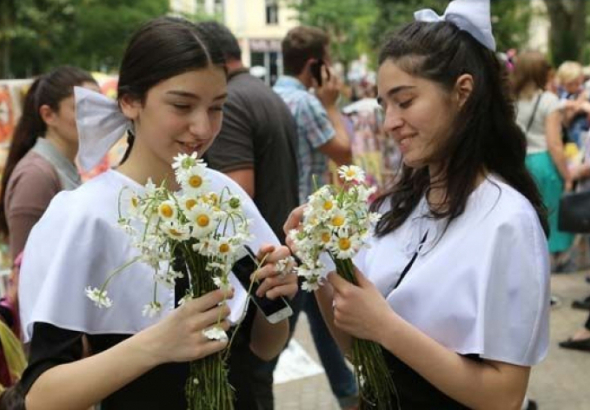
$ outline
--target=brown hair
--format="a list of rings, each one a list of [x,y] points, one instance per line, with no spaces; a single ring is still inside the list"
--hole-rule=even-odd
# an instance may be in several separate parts
[[[518,56],[512,76],[512,84],[514,95],[518,97],[529,84],[534,84],[538,90],[544,90],[548,81],[552,68],[545,56],[545,55],[537,51],[526,51]]]
[[[290,30],[282,41],[282,47],[284,70],[285,74],[290,75],[299,75],[302,71],[309,59],[314,58],[319,59],[324,58],[325,53],[325,49],[329,44],[329,37],[324,31],[316,27],[304,26],[299,26]]]

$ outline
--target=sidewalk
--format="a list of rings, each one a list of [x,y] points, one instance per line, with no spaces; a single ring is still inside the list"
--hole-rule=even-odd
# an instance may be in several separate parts
[[[537,401],[540,410],[590,410],[590,389],[588,389],[590,378],[590,353],[570,351],[559,348],[557,342],[568,337],[585,322],[588,312],[573,310],[570,307],[572,300],[590,295],[590,286],[584,282],[585,273],[552,276],[552,292],[561,298],[562,304],[551,312],[551,343],[548,357],[533,370],[529,386],[529,396]],[[325,374],[275,385],[276,410],[339,410],[331,392]],[[320,363],[310,334],[307,318],[302,314],[294,337],[305,349],[314,360]]]

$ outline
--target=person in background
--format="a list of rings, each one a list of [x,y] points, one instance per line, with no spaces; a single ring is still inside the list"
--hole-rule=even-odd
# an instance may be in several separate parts
[[[582,134],[589,129],[588,117],[590,114],[590,103],[588,99],[588,95],[583,86],[584,81],[583,68],[580,63],[573,61],[565,61],[559,67],[556,73],[556,79],[558,86],[558,95],[563,105],[563,123],[565,136],[568,142],[573,142],[581,149],[583,145]]]
[[[76,67],[62,66],[36,79],[26,94],[22,116],[17,125],[10,148],[1,184],[0,203],[0,233],[8,237],[11,257],[13,261],[22,251],[32,228],[42,216],[52,199],[59,191],[76,189],[82,183],[74,161],[78,150],[78,133],[76,128],[73,90],[74,86],[80,86],[99,91],[98,85],[90,74]]]
[[[533,176],[543,198],[544,203],[548,210],[550,231],[549,242],[549,248],[552,258],[552,271],[557,272],[571,270],[572,263],[569,252],[574,238],[572,234],[558,230],[557,224],[559,201],[563,193],[572,190],[573,176],[568,168],[564,151],[564,146],[561,136],[562,105],[556,95],[544,89],[548,81],[548,76],[550,72],[550,66],[542,52],[530,51],[519,55],[512,79],[513,91],[517,100],[517,123],[525,134],[527,145],[526,165]]]
[[[309,195],[318,187],[327,182],[329,158],[338,165],[348,164],[352,162],[352,153],[350,139],[337,103],[340,92],[340,83],[338,78],[330,68],[329,37],[320,28],[301,26],[290,30],[282,42],[284,76],[279,77],[274,87],[275,92],[285,101],[295,119],[297,125],[299,168],[299,199],[301,203],[306,202]],[[303,308],[310,321],[311,331],[319,356],[326,371],[332,389],[342,408],[350,408],[351,404],[356,402],[357,388],[353,375],[320,316],[315,298],[303,294]],[[316,93],[309,92],[312,87]]]
[[[251,75],[241,60],[241,52],[238,41],[228,28],[216,22],[198,23],[199,30],[214,40],[225,57],[228,74],[228,95],[224,107],[224,116],[221,129],[215,141],[203,157],[211,168],[221,171],[238,183],[253,200],[261,214],[283,245],[286,239],[281,226],[293,208],[298,206],[297,128],[290,111],[281,98],[259,79]],[[251,352],[244,339],[235,338],[230,359],[231,375],[235,376],[230,381],[238,396],[245,394],[254,395],[257,410],[270,410],[274,409],[273,384],[273,372],[279,357],[269,362],[261,360]],[[295,311],[300,311],[301,297],[296,297],[290,304]],[[294,329],[296,316],[291,316],[291,330]],[[244,372],[250,373],[251,377],[243,377]]]

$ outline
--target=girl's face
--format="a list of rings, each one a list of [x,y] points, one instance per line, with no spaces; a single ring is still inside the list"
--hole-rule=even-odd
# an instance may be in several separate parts
[[[67,144],[77,149],[78,145],[78,134],[76,125],[74,96],[72,95],[59,102],[58,109],[57,111],[53,111],[47,106],[42,106],[41,110],[43,118],[47,125],[48,133],[50,133],[57,136]],[[97,84],[90,82],[85,82],[80,86],[97,92],[101,92]]]
[[[440,148],[449,137],[454,119],[458,110],[458,104],[454,102],[450,93],[434,82],[408,74],[397,66],[392,60],[387,60],[379,67],[378,78],[379,97],[385,112],[384,128],[393,138],[399,147],[405,165],[415,168],[433,165]]]
[[[149,90],[143,104],[139,101],[128,101],[124,99],[121,104],[125,115],[134,120],[136,140],[133,149],[140,151],[146,161],[156,160],[170,164],[179,152],[190,154],[196,151],[200,157],[210,147],[220,130],[223,116],[222,109],[226,96],[227,81],[225,72],[221,67],[211,66],[180,74],[160,82]]]

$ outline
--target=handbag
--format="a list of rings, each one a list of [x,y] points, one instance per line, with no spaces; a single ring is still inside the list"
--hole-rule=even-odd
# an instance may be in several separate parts
[[[587,191],[566,193],[560,198],[558,217],[558,229],[561,231],[575,233],[590,233],[590,190]]]

